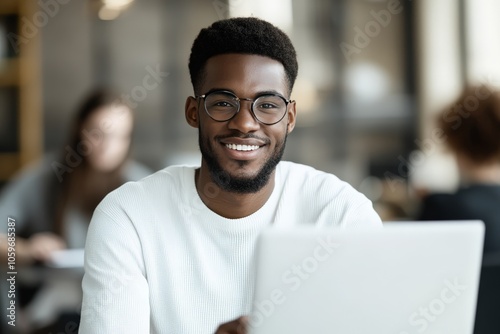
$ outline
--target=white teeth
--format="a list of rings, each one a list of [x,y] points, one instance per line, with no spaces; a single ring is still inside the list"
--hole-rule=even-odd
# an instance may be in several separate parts
[[[226,147],[233,150],[242,151],[251,151],[255,150],[259,148],[259,146],[255,145],[242,145],[230,144],[226,144]]]

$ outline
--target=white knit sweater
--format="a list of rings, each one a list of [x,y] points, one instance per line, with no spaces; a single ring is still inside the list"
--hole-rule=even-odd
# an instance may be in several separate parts
[[[381,225],[380,220],[368,199],[335,176],[301,165],[283,161],[277,166],[275,187],[271,196],[264,206],[252,215],[239,219],[225,219],[204,206],[195,188],[195,167],[176,166],[164,169],[138,182],[128,183],[106,197],[96,210],[89,228],[86,246],[83,306],[80,333],[134,333],[174,333],[178,334],[213,333],[219,324],[249,313],[251,309],[253,286],[253,257],[256,239],[262,229],[268,226],[294,226],[302,224],[313,224],[324,227],[365,227]]]

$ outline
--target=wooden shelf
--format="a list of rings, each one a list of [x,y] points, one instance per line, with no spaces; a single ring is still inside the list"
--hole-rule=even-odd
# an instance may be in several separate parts
[[[42,110],[40,66],[40,34],[35,35],[28,43],[21,43],[19,52],[15,58],[0,58],[0,88],[16,88],[18,92],[16,114],[18,120],[17,139],[19,143],[19,149],[15,152],[0,152],[0,182],[8,180],[15,172],[41,157],[42,153]],[[38,9],[38,1],[30,0],[0,0],[0,16],[7,16],[14,15],[19,18],[26,17],[32,17]],[[20,32],[23,24],[19,19],[17,22]]]
[[[19,59],[15,58],[10,59],[9,57],[4,59],[0,59],[0,87],[13,86],[17,86],[20,84],[19,61]]]
[[[0,15],[15,14],[19,13],[19,0],[1,0],[0,5]]]
[[[0,180],[6,180],[10,178],[19,168],[20,167],[19,154],[15,153],[0,153]]]

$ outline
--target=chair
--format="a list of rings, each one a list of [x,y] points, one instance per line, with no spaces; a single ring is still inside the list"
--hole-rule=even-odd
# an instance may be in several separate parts
[[[484,255],[481,271],[480,283],[479,287],[475,323],[474,334],[500,334],[500,252],[497,253],[489,254]]]

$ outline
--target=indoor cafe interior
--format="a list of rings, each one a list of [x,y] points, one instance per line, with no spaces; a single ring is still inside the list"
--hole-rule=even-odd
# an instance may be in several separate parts
[[[107,194],[127,181],[135,181],[174,164],[200,165],[198,130],[188,125],[184,111],[186,98],[194,95],[188,67],[192,43],[201,29],[219,20],[237,17],[256,17],[270,22],[288,35],[296,49],[300,69],[290,98],[296,101],[298,122],[288,138],[283,160],[305,164],[339,177],[371,200],[384,225],[417,221],[476,219],[486,223],[484,256],[488,261],[482,264],[475,328],[471,334],[500,333],[500,62],[500,2],[494,0],[43,0],[0,0],[0,217],[2,225],[2,271],[15,273],[15,284],[5,280],[0,284],[2,317],[0,333],[77,333],[82,296],[81,285],[86,229],[96,206]],[[476,214],[442,214],[437,207],[441,200],[477,185],[489,190],[468,202],[477,204]],[[108,123],[111,146],[99,149],[104,135],[94,126]],[[44,249],[43,242],[67,251],[58,257]],[[11,231],[16,237],[16,249],[7,247]],[[17,307],[14,318],[9,318],[9,307],[14,299]],[[63,226],[73,218],[71,233]],[[459,210],[449,203],[447,212]]]

